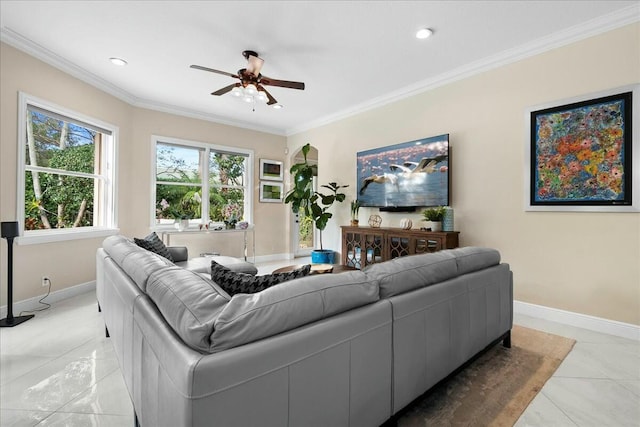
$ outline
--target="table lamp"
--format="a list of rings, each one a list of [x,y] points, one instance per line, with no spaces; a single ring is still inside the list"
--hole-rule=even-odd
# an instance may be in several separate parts
[[[13,314],[13,244],[14,238],[19,236],[19,225],[17,221],[11,222],[0,222],[0,236],[7,239],[8,253],[8,257],[7,270],[8,274],[7,287],[8,296],[7,301],[7,317],[3,319],[0,319],[0,327],[11,327],[16,326],[34,317],[34,315],[18,316],[14,318]]]

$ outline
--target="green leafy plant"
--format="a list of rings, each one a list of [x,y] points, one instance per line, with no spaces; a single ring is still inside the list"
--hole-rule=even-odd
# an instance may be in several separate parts
[[[319,232],[319,238],[320,250],[323,250],[322,236],[322,232],[326,227],[333,214],[328,211],[335,202],[342,202],[347,198],[345,194],[340,192],[341,189],[349,186],[347,185],[339,185],[333,182],[320,186],[329,190],[328,194],[323,193],[314,190],[313,186],[314,166],[308,163],[307,159],[307,155],[310,149],[310,144],[307,144],[302,147],[302,153],[304,158],[303,162],[292,165],[290,171],[294,187],[286,194],[285,203],[291,204],[292,212],[297,213],[302,210],[305,216],[310,216]]]
[[[424,221],[429,221],[440,222],[443,220],[445,213],[445,209],[442,205],[437,207],[434,207],[426,209],[422,212],[424,219]]]

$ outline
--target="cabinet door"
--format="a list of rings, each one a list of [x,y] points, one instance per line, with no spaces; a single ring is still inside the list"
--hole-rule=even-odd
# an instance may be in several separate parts
[[[387,244],[389,252],[389,259],[393,259],[395,258],[409,255],[413,253],[412,248],[412,237],[408,235],[389,235]]]
[[[383,234],[368,232],[363,230],[362,232],[348,231],[343,234],[343,263],[344,265],[360,269],[369,264],[383,261]]]
[[[432,235],[428,236],[421,236],[415,238],[415,254],[427,253],[431,253],[436,252],[444,248],[444,244],[443,239],[439,236]]]

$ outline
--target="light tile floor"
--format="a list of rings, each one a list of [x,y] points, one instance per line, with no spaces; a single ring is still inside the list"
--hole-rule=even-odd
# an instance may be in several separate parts
[[[109,339],[105,338],[102,317],[98,312],[94,293],[90,292],[54,304],[49,310],[36,314],[35,318],[17,327],[0,329],[0,426],[133,426],[133,410]],[[517,422],[516,426],[640,426],[640,342],[624,339],[516,314],[515,323],[540,330],[577,339],[575,347]],[[308,262],[307,258],[258,265],[260,275],[285,265]]]

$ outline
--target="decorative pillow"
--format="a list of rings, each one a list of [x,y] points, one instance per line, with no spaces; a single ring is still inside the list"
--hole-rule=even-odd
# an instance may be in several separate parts
[[[172,262],[174,261],[168,249],[162,241],[154,231],[152,233],[144,238],[145,239],[134,238],[135,243],[139,246],[145,249],[155,253],[167,259]]]
[[[311,266],[308,264],[291,272],[270,274],[258,276],[254,276],[249,274],[231,271],[230,269],[211,260],[211,279],[223,289],[231,296],[238,293],[255,293],[260,292],[274,285],[290,280],[306,276],[309,274]]]

